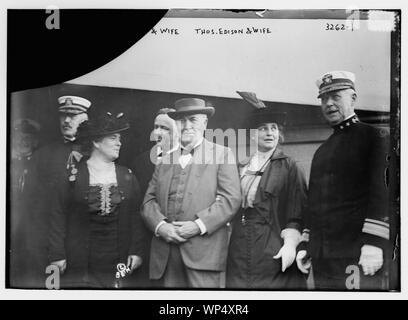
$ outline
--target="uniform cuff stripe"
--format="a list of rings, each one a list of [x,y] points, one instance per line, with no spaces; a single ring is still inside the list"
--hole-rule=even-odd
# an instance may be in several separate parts
[[[389,240],[389,229],[390,228],[379,225],[365,222],[363,228],[362,232],[367,233],[373,235],[378,236],[385,239]]]
[[[376,220],[367,218],[365,219],[366,223],[371,223],[383,226],[387,228],[389,228],[389,223],[384,222],[379,220]]]

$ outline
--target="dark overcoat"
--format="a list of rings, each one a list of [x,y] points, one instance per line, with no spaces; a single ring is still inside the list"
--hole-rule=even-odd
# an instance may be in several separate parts
[[[246,218],[242,219],[243,208],[239,211],[234,220],[229,250],[227,273],[227,286],[237,288],[262,288],[285,289],[304,289],[306,285],[305,280],[296,267],[296,262],[282,274],[281,269],[281,261],[272,258],[278,253],[283,244],[280,234],[283,229],[292,228],[301,232],[303,226],[302,211],[306,201],[306,184],[304,176],[294,160],[290,158],[277,148],[271,158],[270,162],[266,167],[259,184],[254,201],[254,207],[251,211],[246,210]],[[242,163],[242,167],[248,163],[249,159]]]
[[[360,249],[363,244],[373,245],[385,249],[389,238],[389,201],[386,178],[387,160],[387,135],[385,131],[380,131],[370,125],[359,122],[354,118],[334,128],[333,134],[318,149],[313,157],[309,187],[308,202],[306,214],[306,228],[310,230],[309,252],[315,261],[319,259],[354,259],[357,265],[360,254]]]

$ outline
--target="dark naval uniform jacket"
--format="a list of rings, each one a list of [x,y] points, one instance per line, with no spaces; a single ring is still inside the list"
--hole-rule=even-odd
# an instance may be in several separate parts
[[[335,127],[332,135],[318,149],[313,158],[310,178],[308,198],[308,206],[305,217],[306,225],[305,234],[311,233],[308,250],[313,259],[339,258],[358,259],[360,255],[360,250],[363,244],[373,245],[385,249],[388,243],[389,235],[388,193],[386,185],[387,134],[369,125],[359,122],[356,115]]]
[[[35,156],[36,170],[37,178],[44,187],[51,188],[61,180],[69,177],[71,170],[75,167],[82,157],[82,153],[79,151],[79,147],[73,142],[67,141],[59,141],[45,146],[38,150]]]

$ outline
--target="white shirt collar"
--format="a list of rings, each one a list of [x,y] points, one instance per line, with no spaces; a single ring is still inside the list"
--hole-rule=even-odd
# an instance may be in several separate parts
[[[65,142],[74,142],[76,139],[76,137],[73,137],[63,136]]]
[[[204,139],[204,138],[205,137],[201,136],[198,141],[194,146],[192,149],[194,149],[198,147],[200,145],[201,145]]]
[[[196,143],[192,149],[192,150],[196,148],[203,143],[204,139],[204,137],[201,137],[197,143]],[[167,153],[169,154],[179,149],[180,147],[183,148],[183,146],[179,144],[176,145],[176,146],[169,151]]]
[[[276,146],[275,148],[267,152],[262,152],[258,150],[251,158],[249,162],[245,167],[242,173],[246,173],[246,170],[257,171],[261,169],[268,159],[272,156],[276,149]]]
[[[352,113],[352,114],[343,120],[344,121],[345,121],[357,115],[354,113]]]
[[[179,150],[179,144],[177,143],[173,148],[168,151],[167,150],[167,154],[169,154],[177,150],[178,148]]]
[[[167,150],[166,154],[170,154],[179,149],[180,147],[179,143],[176,143],[174,147],[168,151]],[[158,150],[158,154],[159,154],[163,151],[162,150],[159,146]]]

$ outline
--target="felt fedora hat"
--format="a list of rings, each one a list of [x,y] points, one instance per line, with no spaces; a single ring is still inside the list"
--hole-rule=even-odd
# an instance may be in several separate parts
[[[205,114],[209,117],[213,116],[215,112],[214,108],[210,106],[207,106],[205,100],[197,98],[184,98],[176,101],[174,107],[176,111],[168,112],[169,117],[176,120],[188,115],[197,114]]]

